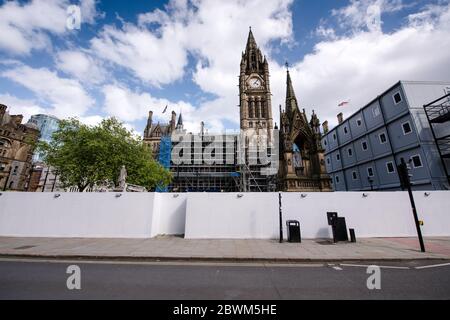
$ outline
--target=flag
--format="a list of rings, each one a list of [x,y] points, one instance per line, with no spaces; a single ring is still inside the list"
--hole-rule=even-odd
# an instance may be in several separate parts
[[[340,103],[337,105],[341,107],[349,103],[348,101],[344,101]]]
[[[166,105],[162,113],[165,113],[167,111],[168,105]]]

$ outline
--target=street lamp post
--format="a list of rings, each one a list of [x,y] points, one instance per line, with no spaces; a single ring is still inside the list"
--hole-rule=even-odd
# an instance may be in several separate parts
[[[282,214],[282,196],[280,191],[279,193],[279,242],[282,243],[283,241],[283,231]]]
[[[419,223],[417,212],[413,195],[411,187],[410,176],[408,171],[408,167],[404,159],[402,158],[401,157],[401,162],[397,167],[400,180],[403,191],[406,188],[408,192],[409,197],[413,213],[414,219],[419,240],[420,246],[422,252],[425,252],[425,248],[420,227],[420,221]]]

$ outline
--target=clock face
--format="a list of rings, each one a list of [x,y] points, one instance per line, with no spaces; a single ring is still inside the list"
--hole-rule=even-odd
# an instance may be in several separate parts
[[[261,85],[261,80],[258,78],[251,78],[250,81],[250,86],[253,88],[259,88]]]

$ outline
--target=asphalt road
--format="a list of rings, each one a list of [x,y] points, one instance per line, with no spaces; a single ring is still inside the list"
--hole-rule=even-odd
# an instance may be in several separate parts
[[[148,263],[122,262],[52,261],[0,259],[0,299],[394,299],[450,299],[450,263],[440,261],[381,263],[381,289],[368,290],[366,283],[369,275],[365,266],[372,263],[357,262],[357,266],[342,264],[306,264],[284,265],[261,264],[179,263],[147,262]],[[69,276],[66,272],[69,265],[78,265],[81,271],[81,290],[67,290],[66,281]],[[440,266],[421,268],[422,265],[445,264]]]

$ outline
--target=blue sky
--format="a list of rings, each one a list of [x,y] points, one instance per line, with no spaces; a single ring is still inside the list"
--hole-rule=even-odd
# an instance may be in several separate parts
[[[270,62],[274,120],[278,123],[278,105],[284,104],[285,84],[285,60],[289,61],[294,86],[300,106],[310,112],[314,108],[321,121],[328,120],[333,125],[338,112],[349,115],[399,80],[450,80],[450,12],[448,0],[374,0],[346,1],[275,0],[223,1],[215,0],[131,1],[113,0],[103,1],[36,0],[32,1],[1,1],[0,8],[0,102],[9,106],[11,113],[22,113],[27,118],[34,113],[50,113],[62,118],[75,116],[92,125],[105,117],[114,116],[142,135],[149,109],[154,111],[155,121],[167,121],[170,115],[161,113],[166,105],[178,113],[182,111],[187,130],[197,131],[201,120],[213,131],[239,128],[239,118],[237,80],[241,52],[244,50],[250,24],[258,44]],[[78,31],[67,28],[67,7],[77,4],[81,13],[81,27]],[[344,108],[337,106],[343,100],[351,102]]]

